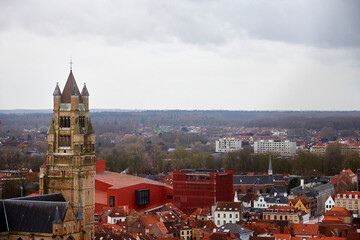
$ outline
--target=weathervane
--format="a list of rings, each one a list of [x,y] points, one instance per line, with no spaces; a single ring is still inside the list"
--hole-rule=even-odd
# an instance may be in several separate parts
[[[69,61],[70,67],[70,71],[72,71],[72,66],[74,63],[72,61],[72,57],[70,57],[70,63]]]

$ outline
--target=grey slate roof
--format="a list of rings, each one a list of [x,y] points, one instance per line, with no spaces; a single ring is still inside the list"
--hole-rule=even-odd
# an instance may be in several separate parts
[[[85,82],[81,93],[82,96],[89,96],[89,92],[88,91]]]
[[[260,185],[273,185],[274,180],[280,181],[282,180],[283,181],[284,179],[282,175],[234,175],[233,178],[233,184],[236,185],[255,185],[253,184]]]
[[[57,82],[55,89],[53,93],[53,96],[61,96],[61,91],[58,85],[58,84]]]
[[[8,232],[8,231],[25,232],[52,233],[52,224],[56,217],[56,211],[58,211],[58,217],[57,221],[63,222],[69,203],[61,200],[65,200],[61,194],[52,194],[48,195],[42,195],[29,197],[25,197],[5,200],[0,200],[0,232]]]
[[[286,193],[287,193],[286,187],[282,185],[280,186],[275,186],[272,188],[271,189],[269,193],[270,195],[274,195],[274,193],[280,194],[283,195]]]
[[[229,223],[224,225],[219,228],[216,229],[216,232],[231,233],[232,233],[237,236],[240,237],[240,235],[249,234],[253,233],[253,231],[246,228],[238,224],[233,223]]]
[[[278,204],[288,204],[288,198],[283,196],[267,196],[269,197],[264,197],[264,199],[267,203]]]
[[[314,190],[315,190],[317,194],[321,194],[329,192],[335,192],[335,190],[334,185],[330,182],[323,184],[315,186],[314,185]]]
[[[300,196],[304,193],[310,201],[311,200],[312,200],[316,198],[316,194],[315,190],[311,189],[313,188],[304,187],[302,190],[301,186],[294,188],[290,190],[290,194],[297,196]]]
[[[43,201],[60,202],[67,202],[61,193],[54,193],[52,194],[39,195],[33,196],[29,196],[14,198],[8,200],[23,200],[27,201],[31,200],[36,201]]]

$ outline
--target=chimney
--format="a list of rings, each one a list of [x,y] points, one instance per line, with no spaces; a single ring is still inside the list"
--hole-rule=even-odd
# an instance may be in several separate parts
[[[301,179],[300,181],[300,185],[303,190],[304,188],[304,179]]]

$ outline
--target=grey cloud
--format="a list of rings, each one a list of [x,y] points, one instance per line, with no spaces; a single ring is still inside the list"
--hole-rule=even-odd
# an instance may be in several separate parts
[[[88,40],[96,37],[100,37],[113,44],[121,44],[131,41],[171,41],[175,39],[187,43],[199,45],[211,44],[216,45],[222,45],[235,38],[249,37],[274,41],[280,41],[326,48],[349,47],[360,47],[360,1],[354,0],[278,1],[259,0],[255,1],[116,1],[39,1],[0,1],[0,29],[5,32],[15,28],[20,28],[43,36],[70,37]]]

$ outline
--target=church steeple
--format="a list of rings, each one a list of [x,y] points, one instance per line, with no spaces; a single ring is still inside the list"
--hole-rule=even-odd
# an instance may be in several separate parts
[[[77,218],[83,222],[84,239],[93,239],[94,235],[94,212],[95,204],[94,200],[95,192],[94,180],[95,174],[95,134],[89,117],[88,92],[85,85],[82,92],[85,100],[84,103],[71,69],[62,93],[57,83],[54,93],[54,115],[50,125],[47,137],[48,149],[46,157],[46,165],[43,165],[40,170],[40,194],[55,193],[62,193],[65,198],[77,214]],[[57,216],[55,222],[59,222]]]
[[[61,96],[61,103],[71,103],[71,96],[75,94],[78,96],[79,96],[79,103],[82,103],[82,100],[80,92],[74,77],[72,70],[71,70],[69,74],[68,78],[62,93]]]
[[[270,154],[269,160],[268,175],[272,175],[273,173],[272,164],[271,160],[271,156]]]

